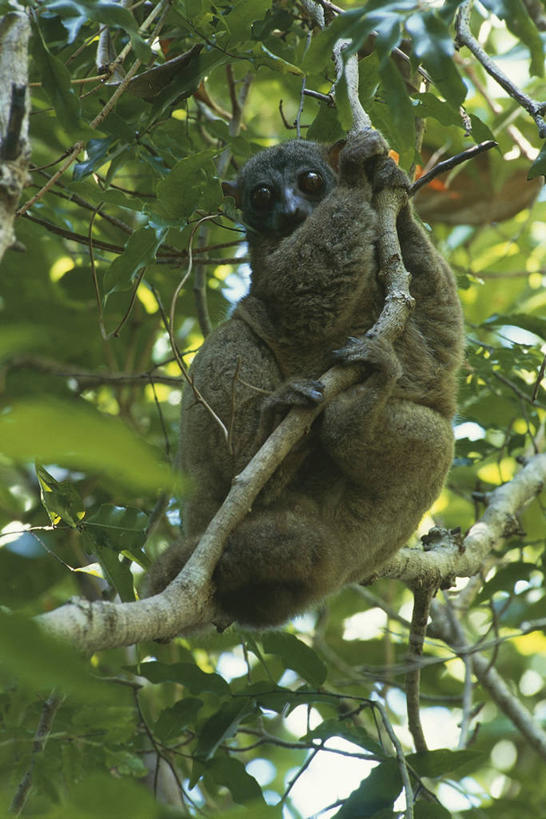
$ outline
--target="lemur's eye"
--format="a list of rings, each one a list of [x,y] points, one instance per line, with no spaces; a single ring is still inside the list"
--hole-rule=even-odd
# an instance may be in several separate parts
[[[263,184],[255,188],[251,195],[251,205],[258,210],[264,211],[269,209],[273,200],[273,191],[270,186]]]
[[[298,182],[301,190],[306,193],[318,193],[324,188],[324,179],[317,171],[306,171],[299,176]]]

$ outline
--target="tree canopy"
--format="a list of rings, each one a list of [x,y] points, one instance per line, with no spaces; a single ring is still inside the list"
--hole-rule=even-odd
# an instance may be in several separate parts
[[[273,0],[128,0],[0,0],[0,566],[0,807],[22,816],[254,817],[516,817],[544,813],[546,744],[544,547],[546,288],[545,8],[538,0],[343,3]],[[359,102],[414,183],[413,205],[457,276],[468,329],[456,427],[456,457],[444,490],[406,549],[371,585],[349,587],[277,632],[187,630],[170,642],[156,640],[207,620],[210,549],[176,593],[138,603],[141,578],[155,556],[180,535],[180,498],[191,489],[191,477],[177,472],[179,404],[188,366],[209,330],[223,320],[248,286],[244,226],[220,185],[259,149],[296,136],[334,143],[354,127],[354,87],[344,64],[357,65]]]

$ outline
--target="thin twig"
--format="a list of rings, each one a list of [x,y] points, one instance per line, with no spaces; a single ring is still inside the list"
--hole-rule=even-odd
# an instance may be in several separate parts
[[[183,360],[177,345],[175,335],[175,319],[176,303],[180,293],[191,273],[193,264],[192,241],[195,233],[203,222],[216,217],[216,213],[204,217],[197,222],[192,231],[188,248],[188,265],[185,273],[175,289],[171,302],[168,331],[172,350],[181,372],[184,378],[191,388],[197,401],[209,412],[211,416],[221,429],[226,441],[228,441],[228,430],[223,422],[194,384],[193,380]]]
[[[119,372],[107,373],[83,370],[54,360],[37,356],[31,356],[21,355],[8,360],[5,366],[10,369],[29,368],[61,378],[71,378],[78,381],[81,389],[87,389],[104,384],[122,385],[127,384],[140,384],[145,387],[152,379],[154,383],[159,383],[180,388],[183,380],[177,376],[169,376],[151,371],[132,373]],[[196,351],[183,352],[182,355],[187,355]]]
[[[391,724],[384,707],[379,701],[374,700],[371,705],[379,711],[385,729],[395,749],[402,781],[406,797],[406,819],[413,819],[414,814],[413,807],[414,798],[407,765],[405,757],[401,745]]]
[[[460,656],[465,668],[465,675],[463,687],[462,710],[458,748],[463,749],[467,746],[470,730],[470,724],[472,717],[472,695],[473,691],[472,674],[472,663],[470,655],[465,652]],[[457,630],[458,624],[454,607],[445,590],[443,594],[445,605],[445,612],[453,630]]]
[[[37,756],[42,753],[49,737],[57,711],[64,698],[53,691],[44,702],[38,726],[35,732],[30,763],[23,777],[18,786],[10,807],[10,812],[18,816],[22,813],[32,785],[33,774]]]
[[[30,199],[19,208],[17,212],[18,217],[25,214],[36,202],[40,200],[65,172],[83,149],[85,144],[81,139],[73,145],[66,160],[46,184]],[[111,97],[94,119],[90,123],[90,128],[95,129],[104,121],[126,89],[131,79],[136,74],[142,62],[137,58],[122,81],[116,88]],[[156,7],[154,7],[148,17],[139,28],[139,32],[144,32],[165,4],[161,3]],[[122,62],[132,45],[128,43],[119,56],[109,68],[112,69]]]
[[[538,395],[538,391],[546,370],[546,354],[544,357],[535,382],[531,398],[531,402],[534,403]]]
[[[478,144],[437,164],[429,171],[421,176],[412,184],[408,195],[411,197],[422,187],[426,185],[439,175],[452,169],[462,163],[471,159],[480,154],[497,146],[495,141],[489,140]]]
[[[421,671],[421,662],[423,648],[430,608],[430,603],[435,592],[434,588],[426,587],[413,590],[414,597],[413,612],[408,644],[408,657],[411,667],[406,676],[406,690],[407,710],[409,729],[413,736],[416,752],[424,752],[428,749],[421,722],[419,695]]]
[[[490,667],[489,659],[481,653],[471,649],[468,644],[462,627],[455,618],[450,618],[446,607],[434,602],[432,606],[434,631],[453,647],[459,656],[469,654],[474,673],[482,685],[489,693],[492,699],[520,732],[542,759],[546,760],[546,732],[537,724],[532,715],[522,704],[495,669]]]
[[[470,27],[470,16],[474,0],[464,0],[459,7],[456,18],[457,43],[458,47],[467,46],[474,56],[483,67],[507,93],[510,97],[518,102],[520,106],[532,116],[536,123],[541,138],[546,138],[546,124],[544,117],[546,110],[546,102],[540,102],[533,99],[520,90],[489,56],[472,34]]]

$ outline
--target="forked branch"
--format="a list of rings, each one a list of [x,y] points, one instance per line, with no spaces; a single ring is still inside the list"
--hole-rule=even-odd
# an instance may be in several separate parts
[[[474,0],[465,0],[459,7],[456,20],[457,40],[459,47],[466,46],[483,67],[507,93],[514,100],[532,116],[536,123],[541,138],[546,138],[546,122],[544,118],[546,111],[546,102],[540,102],[533,99],[519,89],[486,52],[471,32],[470,23],[470,16]]]

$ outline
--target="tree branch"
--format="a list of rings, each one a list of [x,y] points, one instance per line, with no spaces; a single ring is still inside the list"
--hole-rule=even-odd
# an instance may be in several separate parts
[[[26,183],[30,156],[30,149],[28,139],[28,106],[26,91],[28,83],[28,42],[30,34],[30,26],[27,14],[18,10],[6,14],[0,21],[0,137],[1,141],[0,160],[0,260],[8,248],[14,244],[15,240],[13,226],[17,204],[23,188]]]
[[[488,506],[481,520],[472,526],[462,544],[457,543],[447,532],[437,545],[428,551],[405,547],[380,570],[381,577],[400,579],[409,584],[433,584],[441,587],[452,577],[470,577],[477,573],[492,549],[514,532],[515,514],[540,493],[546,482],[546,454],[540,454],[531,458],[522,470],[509,482],[497,488],[490,494]]]
[[[245,517],[262,488],[291,449],[306,433],[315,418],[333,397],[361,379],[360,368],[355,367],[333,367],[320,377],[324,387],[324,402],[315,409],[292,409],[244,469],[233,481],[230,492],[207,528],[191,557],[179,574],[161,594],[138,602],[118,604],[98,602],[92,604],[76,602],[38,618],[47,629],[76,641],[88,650],[123,645],[152,637],[162,639],[169,638],[194,625],[214,622],[220,627],[227,625],[213,608],[211,576],[229,534]],[[515,511],[535,495],[546,478],[546,455],[535,457],[510,484],[495,490],[482,520],[472,528],[462,549],[449,540],[426,554],[416,549],[404,549],[386,565],[381,575],[405,580],[415,586],[431,584],[438,587],[456,575],[469,576],[478,571],[484,557],[498,541],[509,533],[508,522]],[[374,205],[378,215],[380,268],[385,282],[386,297],[384,309],[369,335],[383,335],[392,340],[403,330],[413,302],[409,292],[409,276],[404,267],[396,229],[397,214],[407,198],[404,191],[386,189],[377,195]],[[369,128],[369,118],[362,119],[357,85],[358,74],[349,72],[347,78],[354,115],[353,133],[357,127]]]
[[[436,164],[431,170],[419,177],[411,186],[409,193],[410,197],[414,195],[419,189],[427,184],[439,175],[452,169],[463,162],[473,158],[479,154],[497,146],[496,142],[492,140],[487,140],[464,151]]]
[[[481,46],[478,41],[472,34],[470,27],[470,16],[474,0],[464,0],[458,10],[456,20],[457,42],[458,47],[466,46],[485,69],[507,93],[514,100],[532,116],[536,123],[541,138],[546,138],[546,124],[544,117],[546,110],[546,103],[534,100],[520,90],[489,56]]]
[[[38,755],[42,753],[49,737],[57,711],[63,700],[54,690],[44,702],[39,723],[35,733],[32,747],[31,758],[29,765],[18,786],[10,807],[10,813],[20,815],[24,808],[32,785],[33,774],[35,765]]]
[[[425,753],[428,749],[421,723],[420,714],[419,691],[420,686],[421,668],[420,660],[422,656],[431,601],[436,590],[431,585],[424,588],[414,589],[414,599],[412,619],[409,640],[408,660],[411,667],[406,676],[406,698],[409,729],[413,737],[416,751]]]
[[[489,693],[492,699],[510,720],[539,755],[546,760],[546,732],[541,729],[533,718],[532,714],[523,706],[516,695],[511,692],[508,686],[491,664],[490,660],[482,654],[474,651],[468,646],[463,629],[454,617],[449,617],[446,607],[434,602],[432,606],[434,635],[439,636],[454,648],[459,656],[469,656],[471,666],[474,673],[481,684]],[[504,489],[512,484],[508,484],[499,489]]]

